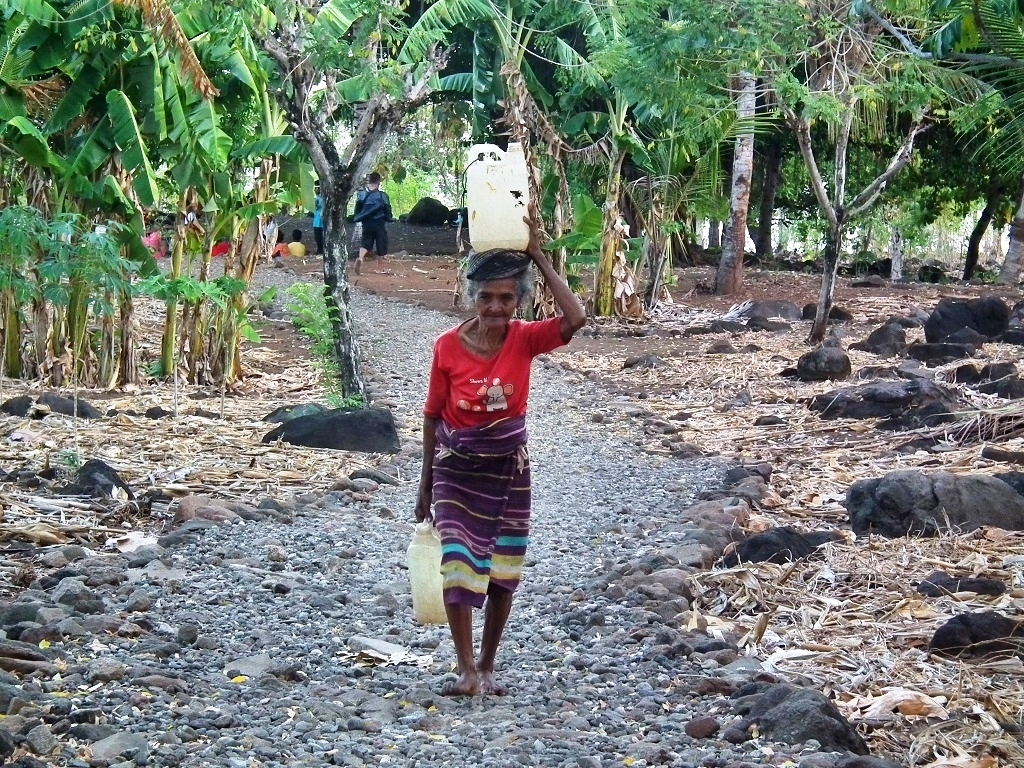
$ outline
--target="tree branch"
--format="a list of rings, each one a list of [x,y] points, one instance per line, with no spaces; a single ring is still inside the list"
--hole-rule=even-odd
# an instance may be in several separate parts
[[[847,218],[851,219],[858,216],[873,205],[883,191],[888,182],[907,165],[912,155],[914,142],[918,134],[927,128],[924,114],[913,123],[908,132],[903,144],[894,156],[886,169],[859,194],[853,199],[847,209]]]
[[[1010,67],[1016,69],[1024,68],[1024,62],[1013,58],[990,54],[950,53],[939,57],[922,49],[911,41],[909,37],[883,16],[869,3],[863,3],[864,14],[877,23],[901,44],[905,51],[919,59],[940,62],[945,61]]]
[[[810,177],[812,190],[827,220],[835,227],[838,223],[837,211],[830,201],[826,187],[814,155],[811,141],[809,124],[804,118],[800,117],[788,106],[781,105],[782,110],[786,116],[787,121],[793,129],[797,139],[799,147]]]

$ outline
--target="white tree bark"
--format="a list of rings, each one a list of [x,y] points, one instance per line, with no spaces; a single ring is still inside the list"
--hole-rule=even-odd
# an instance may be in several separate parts
[[[1021,272],[1024,267],[1024,177],[1022,177],[1018,193],[1018,206],[1013,220],[1009,226],[1009,241],[1004,262],[997,280],[999,284],[1016,285],[1020,280]]]
[[[732,172],[732,186],[730,198],[730,214],[723,245],[722,253],[716,276],[715,293],[719,295],[734,294],[742,289],[744,259],[751,180],[753,172],[754,138],[752,122],[756,106],[756,79],[752,73],[742,72],[736,78],[736,100],[737,118],[741,125],[746,124],[736,139]]]
[[[905,250],[905,241],[902,231],[899,227],[894,227],[891,233],[889,245],[889,254],[891,262],[891,280],[902,280],[903,263]]]

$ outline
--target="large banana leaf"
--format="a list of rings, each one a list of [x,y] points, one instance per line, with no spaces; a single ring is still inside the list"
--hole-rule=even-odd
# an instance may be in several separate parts
[[[103,124],[99,124],[86,137],[75,153],[69,159],[72,172],[87,177],[104,164],[110,155],[109,137],[110,133],[109,128]]]
[[[48,3],[43,0],[6,0],[5,5],[8,10],[14,12],[20,12],[24,17],[47,26],[60,21],[64,18]]]
[[[114,140],[122,152],[122,162],[125,168],[133,172],[134,178],[133,186],[143,206],[153,206],[159,198],[159,191],[155,174],[147,156],[144,138],[139,129],[134,110],[127,96],[121,90],[113,90],[107,93],[108,116],[113,132]]]
[[[219,118],[212,100],[203,100],[196,104],[189,114],[189,121],[199,146],[206,155],[207,162],[211,168],[220,168],[228,161],[232,140],[219,126]]]
[[[292,136],[281,135],[262,138],[238,148],[231,153],[232,158],[266,157],[276,155],[292,158],[299,154],[301,147]]]
[[[47,133],[62,131],[68,124],[81,118],[86,113],[86,105],[96,96],[105,74],[100,68],[88,63],[78,72],[73,81],[47,122]]]
[[[58,170],[63,169],[64,165],[62,160],[50,151],[45,137],[28,119],[22,116],[17,116],[6,122],[2,133],[9,137],[7,141],[24,160],[35,167]]]
[[[360,16],[359,3],[348,0],[330,0],[321,7],[311,28],[312,33],[316,36],[322,35],[339,40],[344,39],[352,25]]]
[[[432,46],[443,42],[454,27],[468,24],[475,21],[496,20],[501,18],[499,11],[490,0],[438,0],[425,11],[411,29],[398,57],[401,63],[410,64],[423,60]]]
[[[16,91],[5,89],[0,89],[0,122],[5,122],[16,117],[23,117],[27,114],[25,106],[25,101],[21,94]]]
[[[448,75],[439,79],[439,90],[444,92],[464,94],[464,95],[471,96],[474,90],[474,73],[466,72]]]

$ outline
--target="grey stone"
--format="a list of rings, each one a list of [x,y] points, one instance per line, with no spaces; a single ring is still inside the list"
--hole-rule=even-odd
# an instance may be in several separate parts
[[[126,601],[125,610],[129,612],[146,612],[152,608],[154,601],[150,594],[144,590],[134,590]]]
[[[848,489],[845,502],[851,526],[858,535],[871,532],[889,537],[900,537],[908,534],[932,535],[951,526],[961,530],[973,530],[982,526],[992,526],[1009,530],[1024,530],[1024,497],[1003,480],[987,475],[976,474],[956,475],[942,471],[929,473],[916,470],[898,470],[881,477],[857,481]]]
[[[816,381],[846,379],[851,375],[852,369],[849,357],[843,349],[827,346],[821,346],[806,353],[800,357],[797,363],[796,372],[798,378],[803,381]]]
[[[49,755],[56,751],[60,745],[59,741],[45,724],[40,724],[30,729],[25,736],[26,743],[28,747],[34,754],[41,755]]]
[[[148,750],[147,738],[142,734],[127,732],[119,732],[94,743],[91,750],[93,760],[111,763],[123,757],[133,758],[137,753]]]
[[[93,683],[99,682],[103,683],[123,679],[128,671],[128,666],[108,657],[100,657],[90,662],[86,670],[86,678],[88,682]]]
[[[6,627],[10,627],[23,622],[35,622],[39,611],[45,604],[37,602],[18,602],[7,607],[0,616],[0,626]]]
[[[55,602],[67,605],[73,605],[80,601],[93,599],[97,596],[88,588],[80,578],[64,577],[52,591],[51,596]]]
[[[818,412],[822,418],[883,419],[877,426],[887,429],[908,429],[935,425],[952,419],[957,407],[957,401],[955,393],[928,380],[918,379],[909,381],[884,381],[830,391],[813,397],[809,404],[810,409]]]
[[[842,715],[831,701],[816,691],[779,684],[768,686],[753,694],[744,696],[745,689],[737,690],[735,712],[756,721],[763,736],[771,740],[799,746],[814,738],[824,749],[850,752],[860,755],[868,754],[868,747],[856,730]]]
[[[273,662],[269,654],[264,653],[242,658],[229,662],[224,669],[224,673],[227,677],[232,678],[239,676],[243,676],[253,678],[257,678],[269,672]]]

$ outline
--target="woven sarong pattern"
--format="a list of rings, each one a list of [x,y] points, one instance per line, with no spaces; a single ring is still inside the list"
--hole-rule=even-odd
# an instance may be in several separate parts
[[[438,447],[433,464],[434,521],[441,538],[445,602],[482,607],[490,585],[514,591],[520,581],[529,532],[531,493],[529,458],[526,449],[526,418],[520,416],[477,427],[452,430],[442,423],[437,428]]]

